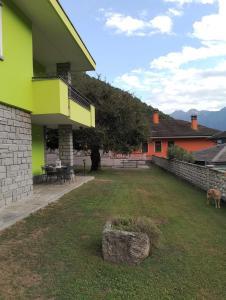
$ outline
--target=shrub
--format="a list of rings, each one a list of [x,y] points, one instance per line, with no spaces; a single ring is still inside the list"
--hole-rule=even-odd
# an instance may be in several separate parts
[[[176,145],[175,145],[168,148],[167,155],[168,159],[176,159],[182,161],[193,163],[194,161],[194,159],[191,153]]]
[[[160,244],[161,232],[154,222],[149,218],[145,217],[139,217],[135,218],[131,217],[117,217],[119,218],[114,218],[112,219],[112,223],[113,229],[114,229],[133,232],[139,232],[146,233],[148,236],[150,240],[150,246],[151,250],[155,248],[158,248]]]

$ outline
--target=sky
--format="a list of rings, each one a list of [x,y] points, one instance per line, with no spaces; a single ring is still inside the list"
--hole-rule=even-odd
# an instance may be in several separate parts
[[[226,106],[226,0],[75,0],[60,0],[61,3],[95,60],[97,65],[96,72],[88,73],[92,76],[101,75],[102,79],[117,87],[128,91],[138,97],[144,102],[167,113],[179,110],[199,109],[218,110]]]

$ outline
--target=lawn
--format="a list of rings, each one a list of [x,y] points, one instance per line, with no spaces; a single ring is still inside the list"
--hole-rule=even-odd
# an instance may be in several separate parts
[[[0,238],[0,299],[79,299],[110,299],[114,300],[121,299],[139,300],[146,299],[226,299],[226,208],[219,209],[205,206],[205,193],[156,167],[152,166],[150,170],[108,170],[98,173],[95,180],[64,196],[61,200],[1,233]],[[159,225],[163,235],[161,247],[150,257],[139,266],[114,265],[103,261],[101,255],[101,235],[104,223],[111,216],[145,216],[153,218]]]

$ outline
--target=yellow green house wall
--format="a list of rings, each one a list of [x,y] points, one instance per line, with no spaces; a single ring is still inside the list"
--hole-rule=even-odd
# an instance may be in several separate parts
[[[4,60],[0,62],[0,76],[1,80],[0,97],[0,102],[23,109],[28,111],[32,111],[32,87],[33,65],[32,40],[32,31],[30,22],[26,18],[12,3],[10,0],[4,0],[2,8],[3,48],[3,56]]]
[[[86,109],[68,98],[68,87],[64,82],[58,79],[54,80],[32,81],[33,75],[45,74],[45,67],[40,65],[37,61],[33,61],[32,36],[32,25],[30,21],[13,3],[11,0],[3,0],[2,13],[2,20],[3,56],[3,60],[0,60],[0,103],[15,107],[38,115],[47,114],[61,114],[68,117],[70,121],[86,126],[95,126],[95,109],[91,106],[90,112]],[[43,126],[32,125],[32,168],[34,176],[41,174],[41,167],[44,163],[44,147]],[[78,43],[90,62],[94,68],[95,64],[85,46],[80,40],[69,21],[61,10],[59,5],[55,3],[56,1],[49,0],[65,24],[67,29],[72,32],[76,43]]]
[[[44,134],[44,130],[42,126],[32,125],[32,170],[33,176],[36,176],[41,174],[42,173],[41,166],[44,166],[45,162],[45,149]]]
[[[41,115],[42,114],[62,114],[68,116],[68,86],[64,82],[59,79],[51,79],[49,80],[37,80],[33,81],[32,85],[33,89],[33,114]]]

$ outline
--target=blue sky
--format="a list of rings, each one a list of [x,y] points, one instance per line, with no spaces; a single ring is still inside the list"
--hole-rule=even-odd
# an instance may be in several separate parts
[[[141,0],[137,1],[125,0],[104,0],[61,0],[62,5],[80,34],[97,63],[96,72],[113,85],[129,91],[139,97],[143,101],[168,113],[178,109],[187,110],[191,108],[217,110],[226,106],[226,0]],[[95,72],[90,74],[95,77]]]

